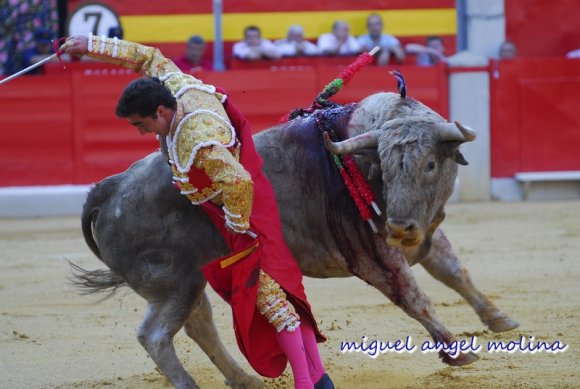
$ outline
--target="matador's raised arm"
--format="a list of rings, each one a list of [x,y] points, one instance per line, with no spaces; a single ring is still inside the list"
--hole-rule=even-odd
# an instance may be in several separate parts
[[[221,197],[228,227],[237,232],[245,232],[249,227],[249,222],[253,201],[253,185],[250,175],[237,160],[237,152],[231,153],[236,146],[235,131],[221,103],[226,97],[215,90],[214,86],[205,84],[200,80],[188,74],[184,74],[170,59],[164,57],[158,49],[115,38],[98,37],[90,34],[88,38],[76,37],[62,46],[71,54],[83,55],[125,67],[146,76],[159,78],[178,100],[175,122],[176,128],[172,128],[166,142],[171,146],[168,150],[174,176],[174,180],[184,194],[195,204],[212,199],[216,201]],[[211,182],[200,182],[201,170]]]

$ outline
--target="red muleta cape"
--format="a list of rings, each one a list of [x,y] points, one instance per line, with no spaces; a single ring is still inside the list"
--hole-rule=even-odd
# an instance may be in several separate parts
[[[319,331],[306,297],[302,281],[302,273],[283,238],[280,218],[272,186],[261,170],[262,159],[255,149],[249,124],[228,96],[224,107],[241,143],[240,162],[251,175],[254,185],[254,196],[253,207],[250,219],[251,230],[259,236],[256,241],[248,235],[231,233],[225,228],[222,210],[209,201],[201,204],[205,212],[220,231],[232,251],[232,255],[215,260],[205,265],[202,269],[208,281],[220,296],[231,305],[237,342],[240,349],[256,372],[267,377],[279,377],[287,366],[287,359],[279,346],[275,337],[275,329],[257,310],[256,301],[259,273],[260,268],[278,282],[286,293],[288,299],[294,306],[302,321],[309,320],[312,324],[319,342],[327,340]],[[235,254],[243,258],[231,263]]]

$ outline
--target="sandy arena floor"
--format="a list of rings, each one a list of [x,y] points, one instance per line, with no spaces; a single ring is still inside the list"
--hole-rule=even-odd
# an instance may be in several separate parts
[[[443,226],[478,286],[502,309],[521,323],[520,329],[497,335],[486,331],[470,307],[453,292],[429,277],[422,268],[414,267],[419,283],[431,298],[442,321],[463,340],[475,337],[484,348],[479,354],[480,360],[466,367],[454,368],[442,364],[434,353],[385,353],[373,359],[362,353],[342,354],[340,350],[340,341],[359,341],[362,336],[383,341],[393,341],[411,336],[417,346],[429,338],[423,327],[406,315],[375,290],[357,279],[305,280],[306,289],[318,320],[329,339],[320,349],[337,388],[548,388],[579,388],[580,381],[580,201],[560,202],[454,204],[447,207],[448,217]],[[96,296],[82,297],[69,283],[68,259],[90,270],[104,266],[90,253],[82,239],[79,218],[43,218],[23,220],[0,220],[0,388],[166,388],[170,386],[135,339],[135,332],[144,314],[145,302],[127,289],[100,304]],[[180,331],[176,339],[176,348],[186,368],[203,388],[225,388],[222,376],[195,344]],[[521,335],[550,343],[558,341],[569,346],[564,353],[487,353],[487,342],[494,340],[519,340]],[[229,307],[211,292],[215,318],[222,337],[234,356],[249,370],[234,342]],[[266,380],[266,388],[291,388],[291,379],[286,375],[277,380]]]

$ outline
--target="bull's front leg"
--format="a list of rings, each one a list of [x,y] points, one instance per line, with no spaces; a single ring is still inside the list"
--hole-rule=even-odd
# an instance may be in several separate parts
[[[199,302],[195,304],[186,322],[184,327],[186,334],[194,340],[222,373],[226,379],[226,384],[235,389],[259,389],[264,386],[263,382],[259,379],[246,373],[229,354],[222,343],[214,324],[212,316],[211,306],[208,300],[207,296],[204,292]]]
[[[405,311],[411,317],[417,320],[424,326],[435,341],[449,345],[455,340],[453,335],[439,320],[429,299],[419,287],[403,254],[399,249],[387,246],[383,239],[377,238],[375,242],[382,257],[376,262],[369,258],[358,265],[357,276],[377,288],[395,304]],[[445,363],[455,366],[465,365],[474,362],[479,358],[473,353],[460,354],[455,358],[440,350],[440,356]]]
[[[467,271],[462,265],[458,258],[453,251],[451,245],[442,230],[438,229],[434,234],[430,251],[426,257],[419,262],[432,276],[457,292],[471,305],[480,318],[482,322],[495,332],[501,332],[511,330],[516,328],[520,325],[500,310],[483,294],[474,286]]]

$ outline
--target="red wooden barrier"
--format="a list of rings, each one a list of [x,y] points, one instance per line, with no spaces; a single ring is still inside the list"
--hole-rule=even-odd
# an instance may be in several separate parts
[[[493,178],[512,177],[516,172],[535,171],[553,171],[580,170],[580,59],[543,58],[541,59],[522,59],[510,61],[503,61],[492,65],[491,100],[492,111],[491,124],[491,170]]]
[[[139,137],[136,129],[114,115],[116,103],[125,85],[137,76],[119,68],[95,62],[70,64],[66,70],[51,68],[45,76],[25,76],[3,85],[0,90],[0,125],[4,134],[0,147],[0,186],[50,185],[61,184],[85,184],[98,181],[109,175],[125,170],[131,163],[157,149],[158,145],[153,136]],[[334,79],[344,66],[321,64],[305,67],[234,70],[222,73],[204,72],[196,75],[206,82],[223,87],[245,114],[256,132],[277,124],[280,118],[294,108],[307,107],[324,85]],[[443,115],[447,115],[447,83],[444,68],[419,68],[410,66],[402,69],[409,83],[409,95],[431,106]],[[388,75],[386,68],[369,67],[360,72],[333,100],[340,102],[358,101],[368,95],[380,91],[396,91],[396,81]]]
[[[0,93],[0,127],[2,131],[2,139],[0,143],[0,185],[58,184],[71,182],[74,173],[72,118],[72,97],[70,75],[41,78],[37,77],[22,77],[1,86]]]
[[[316,88],[317,84],[315,72],[311,68],[290,70],[250,69],[218,73],[210,72],[198,74],[199,78],[210,84],[217,85],[225,89],[250,122],[253,131],[257,132],[270,127],[278,123],[281,117],[292,109],[309,105],[317,92]]]
[[[140,136],[133,126],[128,125],[126,121],[118,118],[113,114],[119,97],[125,85],[137,76],[130,74],[93,74],[73,70],[72,74],[74,135],[75,171],[74,182],[89,183],[116,172],[126,169],[131,163],[159,147],[153,136]]]
[[[563,56],[569,51],[580,48],[580,31],[578,19],[578,13],[580,9],[580,3],[576,0],[504,0],[506,24],[506,37],[516,44],[519,57],[532,57]]]

